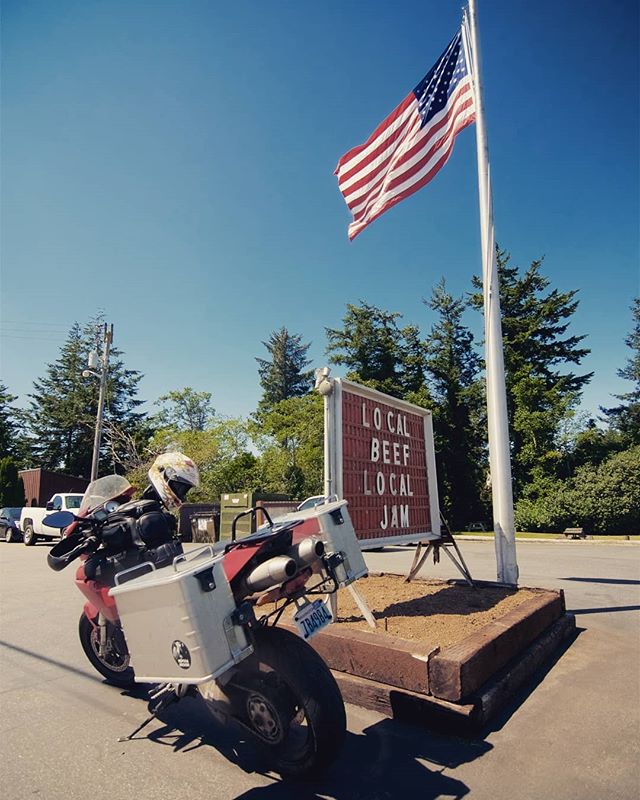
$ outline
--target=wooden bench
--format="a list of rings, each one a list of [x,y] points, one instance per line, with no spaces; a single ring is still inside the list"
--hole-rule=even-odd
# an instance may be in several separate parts
[[[582,527],[578,527],[576,528],[565,528],[564,533],[565,537],[569,537],[572,539],[576,539],[587,538]]]

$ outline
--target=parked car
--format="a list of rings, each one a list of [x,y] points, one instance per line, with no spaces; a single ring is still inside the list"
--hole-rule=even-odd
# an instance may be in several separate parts
[[[44,508],[38,507],[24,507],[21,511],[19,527],[22,531],[24,544],[28,546],[34,545],[39,538],[56,539],[60,537],[63,531],[50,527],[43,524],[43,519],[53,512],[62,510],[76,512],[79,508],[84,494],[78,493],[59,493],[54,495]]]
[[[22,541],[22,533],[19,528],[18,525],[22,509],[21,507],[5,507],[0,510],[0,536],[8,543],[13,542]]]
[[[301,511],[316,507],[318,505],[328,502],[327,498],[323,495],[316,495],[306,499],[297,506],[296,510]]]

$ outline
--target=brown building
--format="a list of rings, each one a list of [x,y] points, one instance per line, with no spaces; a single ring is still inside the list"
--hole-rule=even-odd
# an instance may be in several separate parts
[[[89,484],[89,480],[39,468],[18,471],[23,483],[26,506],[37,507],[44,507],[54,494],[74,492],[83,493]]]

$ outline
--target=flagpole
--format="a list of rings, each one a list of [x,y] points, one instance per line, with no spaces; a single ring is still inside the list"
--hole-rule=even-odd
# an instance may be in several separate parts
[[[518,579],[518,568],[516,555],[509,438],[501,318],[489,160],[482,90],[476,0],[469,0],[469,15],[470,50],[475,94],[477,159],[483,271],[486,379],[489,454],[498,581],[516,586]]]

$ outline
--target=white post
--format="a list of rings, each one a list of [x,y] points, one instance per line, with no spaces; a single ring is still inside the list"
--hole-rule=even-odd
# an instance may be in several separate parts
[[[326,367],[315,370],[315,388],[323,397],[324,419],[324,496],[328,498],[335,493],[334,483],[335,479],[333,461],[335,449],[332,445],[330,438],[333,432],[334,428],[331,411],[332,397],[334,383],[330,375],[330,368]]]
[[[516,585],[518,580],[518,568],[516,555],[508,423],[500,306],[488,148],[484,114],[476,4],[476,0],[469,0],[470,45],[473,77],[475,91],[477,156],[483,273],[488,430],[488,436],[497,568],[497,578],[499,582]]]
[[[331,450],[329,438],[330,424],[330,407],[331,399],[329,395],[323,395],[324,417],[324,496],[328,498],[332,495],[332,473],[330,460],[331,456]]]

